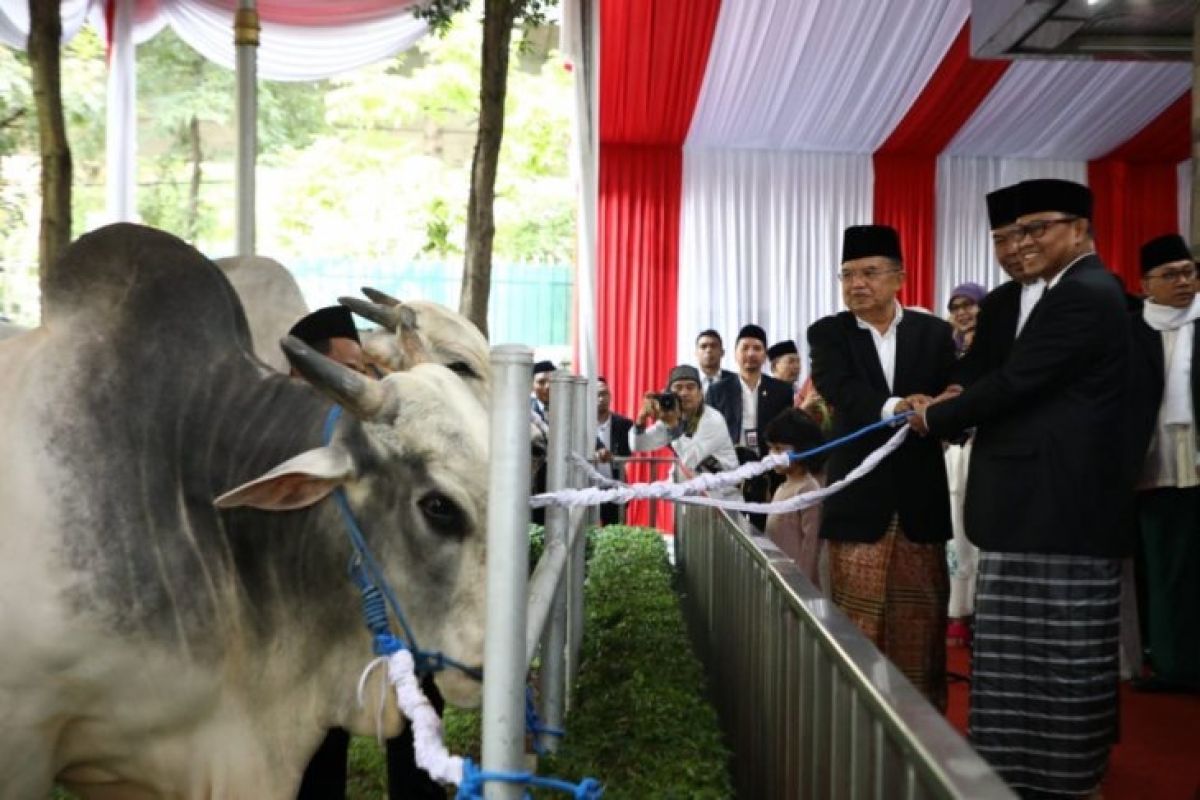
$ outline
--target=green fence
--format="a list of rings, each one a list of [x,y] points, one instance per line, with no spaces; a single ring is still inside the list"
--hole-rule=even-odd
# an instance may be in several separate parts
[[[573,284],[573,266],[558,264],[507,264],[493,264],[489,310],[489,331],[492,342],[517,342],[532,346],[566,345],[570,343],[570,321]],[[327,258],[295,260],[288,264],[311,308],[335,304],[338,296],[358,294],[359,287],[370,286],[402,299],[423,299],[458,308],[462,267],[461,262],[445,263],[416,262],[401,264],[382,260],[374,261]]]

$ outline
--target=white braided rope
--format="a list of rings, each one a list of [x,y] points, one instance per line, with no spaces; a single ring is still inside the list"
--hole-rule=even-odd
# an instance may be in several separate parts
[[[790,459],[786,453],[743,465],[737,469],[715,474],[702,474],[688,481],[677,483],[666,481],[629,485],[618,488],[601,488],[567,489],[533,496],[530,500],[531,507],[556,506],[574,507],[611,503],[625,503],[641,499],[669,500],[683,504],[708,506],[752,513],[783,513],[804,509],[821,502],[871,471],[904,442],[910,429],[907,425],[902,427],[883,445],[867,456],[862,463],[840,480],[824,488],[800,494],[779,503],[756,503],[702,496],[697,493],[735,485],[745,478],[756,476],[776,467],[786,465]]]
[[[364,691],[366,682],[375,668],[386,662],[388,679],[395,689],[400,710],[409,721],[414,733],[414,750],[416,763],[433,778],[444,783],[459,785],[463,779],[463,757],[451,755],[443,743],[441,721],[433,707],[422,691],[416,676],[412,654],[406,649],[401,649],[391,655],[374,659],[360,677],[358,688],[358,700],[360,705],[364,705]]]

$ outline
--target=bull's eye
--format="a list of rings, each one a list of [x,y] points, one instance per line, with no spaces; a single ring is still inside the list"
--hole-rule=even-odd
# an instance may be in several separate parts
[[[429,524],[437,531],[443,533],[461,533],[465,530],[463,512],[456,503],[441,493],[433,492],[423,497],[419,502],[419,506]]]
[[[475,379],[480,378],[478,374],[470,365],[463,361],[456,361],[447,365],[447,368],[461,377],[471,379]]]

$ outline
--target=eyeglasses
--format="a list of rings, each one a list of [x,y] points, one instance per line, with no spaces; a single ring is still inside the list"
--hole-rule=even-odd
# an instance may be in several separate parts
[[[1157,274],[1147,274],[1145,278],[1163,280],[1169,283],[1173,283],[1181,280],[1189,282],[1195,278],[1197,273],[1194,266],[1165,270]]]
[[[973,300],[965,299],[964,300],[953,302],[949,304],[948,308],[951,313],[968,309],[977,305]]]
[[[1069,223],[1081,219],[1077,215],[1045,220],[1040,220],[1021,225],[1014,225],[1004,233],[993,234],[993,243],[998,244],[1017,244],[1027,235],[1037,241],[1044,236],[1051,225],[1062,223]]]
[[[861,278],[867,281],[874,281],[884,275],[901,271],[899,268],[886,268],[869,267],[859,270],[842,270],[837,273],[839,280],[844,283],[851,282],[857,278]]]

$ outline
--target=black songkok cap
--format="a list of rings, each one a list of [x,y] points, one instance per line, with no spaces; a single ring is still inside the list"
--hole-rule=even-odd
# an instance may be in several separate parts
[[[785,340],[772,345],[767,351],[768,359],[773,360],[788,354],[798,354],[798,350],[793,340]]]
[[[867,257],[879,256],[889,258],[898,262],[902,261],[899,236],[894,228],[884,225],[862,225],[849,227],[844,232],[841,263]]]
[[[351,311],[342,305],[321,308],[303,317],[292,326],[289,333],[311,346],[333,338],[345,338],[361,343]]]
[[[1011,185],[996,190],[986,195],[988,215],[991,230],[996,230],[1015,223],[1018,216],[1018,201],[1019,189],[1018,185]]]
[[[533,374],[536,375],[541,373],[552,372],[556,370],[556,367],[552,361],[546,360],[536,362],[533,366]]]
[[[1145,274],[1151,270],[1168,263],[1179,261],[1192,261],[1193,257],[1183,238],[1177,234],[1168,234],[1149,241],[1142,245],[1140,252],[1141,274]]]
[[[757,325],[753,324],[749,324],[742,327],[737,336],[737,341],[746,338],[752,338],[757,339],[762,342],[763,347],[766,348],[767,344],[767,338],[764,329]]]
[[[1018,186],[1016,215],[1021,216],[1042,212],[1058,212],[1091,220],[1093,210],[1093,197],[1089,188],[1079,183],[1057,179],[1035,179],[1021,182]]]

